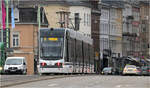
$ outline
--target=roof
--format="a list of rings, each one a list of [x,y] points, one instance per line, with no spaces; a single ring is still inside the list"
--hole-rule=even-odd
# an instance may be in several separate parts
[[[124,3],[126,2],[119,0],[102,0],[102,3],[104,3],[110,6],[115,6],[117,8],[124,8]]]

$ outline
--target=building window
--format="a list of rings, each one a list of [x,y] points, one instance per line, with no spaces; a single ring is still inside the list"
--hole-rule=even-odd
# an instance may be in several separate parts
[[[89,13],[89,26],[91,26],[91,15]]]
[[[88,13],[87,15],[87,27],[88,25]]]
[[[19,47],[19,33],[13,33],[12,38],[12,43],[13,47]]]
[[[86,24],[86,14],[84,12],[84,27]]]

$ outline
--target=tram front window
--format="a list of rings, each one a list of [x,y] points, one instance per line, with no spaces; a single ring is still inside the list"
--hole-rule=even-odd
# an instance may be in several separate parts
[[[45,39],[40,39],[42,40],[41,45],[41,57],[44,59],[60,59],[62,57],[63,53],[63,38],[43,38]]]

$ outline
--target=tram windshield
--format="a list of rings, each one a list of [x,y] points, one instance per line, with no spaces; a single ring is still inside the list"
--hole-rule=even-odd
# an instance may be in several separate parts
[[[57,59],[55,58],[60,59],[63,55],[63,38],[58,38],[50,37],[48,38],[41,38],[41,57],[43,57],[43,59]]]

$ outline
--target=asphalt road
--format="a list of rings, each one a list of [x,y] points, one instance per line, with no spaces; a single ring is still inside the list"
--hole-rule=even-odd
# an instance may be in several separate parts
[[[85,76],[68,77],[65,78],[53,79],[40,81],[28,83],[15,86],[9,87],[7,88],[150,88],[150,75],[149,77],[147,76],[110,76],[94,75],[87,75]]]
[[[2,87],[6,87],[11,86],[18,85],[22,84],[27,83],[38,81],[45,80],[53,79],[66,77],[66,75],[47,75],[43,76],[37,75],[0,75],[0,88]]]

